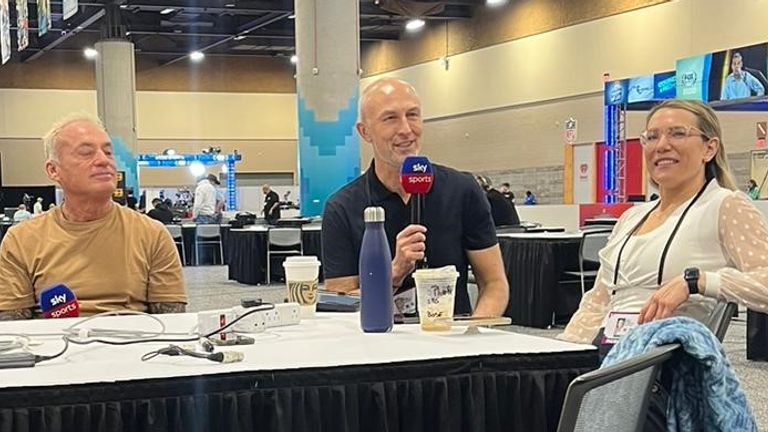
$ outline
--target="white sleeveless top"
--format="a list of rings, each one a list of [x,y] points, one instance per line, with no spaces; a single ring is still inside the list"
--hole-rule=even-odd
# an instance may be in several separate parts
[[[613,293],[609,306],[609,311],[638,312],[661,285],[682,274],[687,267],[698,267],[701,272],[714,271],[730,265],[723,250],[711,246],[720,244],[718,236],[718,215],[721,204],[732,192],[719,186],[713,179],[687,213],[673,239],[662,264],[662,253],[684,211],[694,198],[680,205],[663,223],[651,232],[630,237],[618,261],[620,249],[633,229],[656,205],[656,201],[643,204],[629,209],[622,218],[624,223],[614,231],[606,246],[599,253],[601,268],[598,277],[608,290]],[[717,300],[699,295],[693,295],[675,311],[674,315],[688,316],[703,321],[709,316]],[[661,271],[662,276],[660,285],[657,277]],[[602,324],[606,324],[607,314]]]

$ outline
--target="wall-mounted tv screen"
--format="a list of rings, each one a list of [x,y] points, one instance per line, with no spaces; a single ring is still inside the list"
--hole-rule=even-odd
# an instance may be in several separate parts
[[[730,49],[712,54],[712,64],[709,85],[709,101],[730,101],[765,96],[768,88],[768,43]]]
[[[654,99],[659,100],[675,98],[676,96],[676,73],[672,71],[654,74]]]
[[[619,80],[615,81],[612,81],[605,83],[605,105],[618,105],[627,103],[627,94],[628,80]]]
[[[681,59],[676,62],[676,89],[677,97],[681,99],[689,99],[705,101],[709,101],[709,77],[712,65],[712,54],[705,54],[692,57]]]
[[[627,102],[632,103],[649,101],[654,98],[654,75],[646,75],[628,79],[627,96]]]

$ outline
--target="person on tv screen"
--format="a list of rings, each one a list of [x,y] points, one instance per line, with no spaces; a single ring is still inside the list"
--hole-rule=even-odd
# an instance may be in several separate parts
[[[739,52],[735,52],[732,57],[731,64],[732,72],[726,77],[721,94],[721,100],[727,100],[745,98],[752,96],[761,96],[765,94],[765,89],[763,84],[756,77],[746,70],[743,69],[743,60],[742,56]]]

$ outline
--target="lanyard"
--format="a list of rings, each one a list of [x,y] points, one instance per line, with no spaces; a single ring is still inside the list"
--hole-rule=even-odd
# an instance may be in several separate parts
[[[664,266],[667,254],[673,240],[690,208],[694,205],[704,192],[711,180],[705,181],[705,183],[695,196],[691,202],[687,205],[676,224],[669,238],[666,243],[660,258],[659,269],[657,273],[657,286],[662,284]],[[625,239],[619,251],[615,266],[613,282],[614,287],[618,281],[621,258],[624,249],[632,235],[643,225],[650,215],[660,205],[659,201],[649,212],[645,214],[641,220],[634,226]]]

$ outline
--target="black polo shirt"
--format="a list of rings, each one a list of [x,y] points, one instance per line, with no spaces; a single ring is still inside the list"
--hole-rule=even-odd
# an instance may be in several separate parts
[[[467,290],[467,250],[481,250],[496,245],[497,239],[487,198],[472,176],[441,165],[433,164],[434,180],[431,192],[424,197],[424,208],[421,224],[427,227],[426,254],[430,268],[436,268],[451,264],[455,265],[460,274],[457,285],[455,312],[459,314],[471,313],[471,307]],[[324,210],[322,228],[322,260],[325,279],[358,275],[358,261],[365,225],[363,216],[366,206],[382,206],[385,210],[385,227],[391,251],[394,258],[396,235],[412,222],[410,205],[404,203],[398,194],[388,190],[377,177],[372,163],[367,172],[335,193],[327,202]]]

